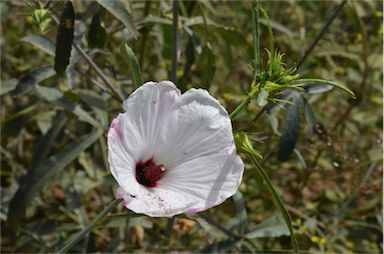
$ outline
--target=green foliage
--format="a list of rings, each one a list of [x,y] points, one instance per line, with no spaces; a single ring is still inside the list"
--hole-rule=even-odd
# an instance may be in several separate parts
[[[33,11],[33,19],[35,23],[39,29],[40,32],[43,33],[49,28],[50,24],[52,21],[52,14],[49,10],[45,9],[37,9]]]
[[[121,51],[128,64],[132,78],[133,88],[134,90],[141,86],[144,83],[143,80],[139,64],[137,59],[131,48],[126,44],[122,44],[121,49]]]
[[[159,81],[170,78],[172,53],[172,4],[168,1],[99,1],[27,1],[1,1],[2,38],[1,79],[1,192],[2,252],[181,252],[292,252],[295,245],[302,252],[347,253],[381,253],[382,247],[382,3],[378,1],[349,1],[345,4],[302,64],[302,57],[334,12],[343,2],[296,1],[292,2],[257,1],[242,2],[180,1],[178,28],[179,57],[176,82],[181,90],[197,87],[208,89],[230,113],[238,152],[244,159],[246,170],[237,193],[221,205],[203,213],[182,215],[170,220],[166,218],[152,218],[135,214],[113,201],[116,184],[109,173],[105,135],[112,118],[121,111],[121,101],[147,80]],[[63,34],[63,20],[58,24],[52,21],[64,13],[76,22]],[[61,74],[66,70],[66,75],[55,75],[54,63]],[[69,3],[73,3],[74,13],[68,13]],[[70,46],[75,40],[78,48]]]

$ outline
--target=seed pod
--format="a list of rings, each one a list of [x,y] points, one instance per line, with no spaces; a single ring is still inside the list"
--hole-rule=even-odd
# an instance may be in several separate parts
[[[55,63],[54,68],[57,74],[62,74],[66,69],[69,63],[69,61],[74,34],[74,28],[75,14],[73,6],[71,1],[67,1],[61,16],[56,39]]]

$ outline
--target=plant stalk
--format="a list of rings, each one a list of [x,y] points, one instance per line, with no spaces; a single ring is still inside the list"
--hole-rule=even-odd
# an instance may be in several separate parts
[[[252,25],[253,37],[254,57],[254,79],[256,82],[256,78],[260,71],[260,51],[259,22],[259,12],[258,7],[259,1],[257,0],[253,0],[252,3]]]
[[[172,46],[171,50],[172,54],[172,60],[171,58],[172,63],[170,80],[173,82],[176,82],[177,71],[178,57],[178,22],[179,4],[178,0],[173,0],[173,9],[172,28]]]

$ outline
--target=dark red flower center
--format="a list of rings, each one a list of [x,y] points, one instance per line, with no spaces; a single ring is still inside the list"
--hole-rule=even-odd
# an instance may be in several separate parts
[[[136,180],[141,184],[147,187],[156,187],[157,185],[157,181],[161,179],[165,172],[165,168],[162,164],[158,165],[154,162],[153,157],[145,162],[139,161],[136,165]]]

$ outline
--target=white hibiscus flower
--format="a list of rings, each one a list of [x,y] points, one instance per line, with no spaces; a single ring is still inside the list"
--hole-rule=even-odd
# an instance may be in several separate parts
[[[236,153],[232,130],[231,122],[227,112],[207,91],[200,89],[191,89],[182,95],[175,85],[169,81],[163,81],[159,83],[148,82],[133,92],[123,104],[125,112],[120,114],[112,121],[108,134],[108,156],[112,174],[120,186],[117,191],[116,197],[124,200],[125,206],[134,212],[156,217],[171,216],[186,212],[199,212],[220,204],[235,193],[241,181],[244,165],[241,159]]]

